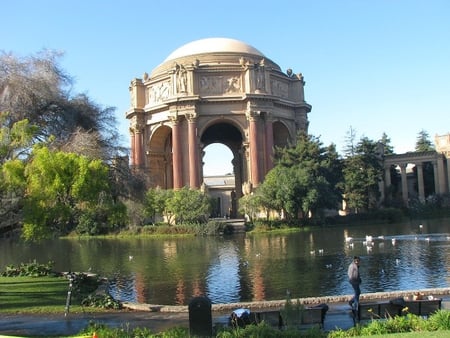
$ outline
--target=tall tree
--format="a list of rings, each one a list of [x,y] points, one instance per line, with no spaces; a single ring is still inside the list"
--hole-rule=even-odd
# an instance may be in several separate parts
[[[391,140],[384,131],[379,142],[381,145],[383,149],[383,155],[389,155],[394,154],[394,149],[392,145],[391,144]]]
[[[356,131],[351,125],[346,133],[345,139],[344,154],[346,157],[353,156],[355,153],[357,132]]]
[[[78,232],[94,234],[106,232],[106,231],[125,224],[125,211],[121,203],[113,201],[110,190],[110,183],[108,177],[109,168],[99,160],[94,160],[71,153],[52,151],[42,146],[33,149],[32,160],[26,165],[24,173],[26,184],[26,197],[24,203],[24,216],[23,237],[28,240],[35,240],[62,234],[66,234],[76,229]]]
[[[107,160],[120,154],[126,149],[121,148],[119,142],[120,138],[116,127],[115,108],[108,107],[104,108],[93,102],[84,94],[71,95],[72,80],[62,69],[58,62],[63,54],[45,50],[27,57],[18,57],[11,53],[0,52],[0,111],[9,113],[8,118],[4,123],[9,128],[16,122],[27,119],[31,125],[35,125],[40,128],[35,136],[38,141],[53,139],[55,147],[59,148],[63,146],[67,149],[73,140],[72,134],[83,132],[96,134],[96,147],[101,150],[92,153]]]
[[[371,140],[364,136],[356,146],[354,155],[345,159],[343,172],[344,178],[344,199],[346,200],[348,207],[353,209],[357,212],[360,210],[368,210],[376,207],[380,196],[379,187],[379,182],[381,181],[383,171],[378,143]]]
[[[297,219],[300,215],[307,216],[311,211],[314,216],[319,209],[328,208],[336,208],[340,199],[340,193],[338,189],[338,176],[335,171],[339,166],[338,156],[333,145],[328,148],[324,148],[319,138],[303,133],[299,133],[295,146],[277,149],[276,156],[276,166],[266,176],[265,180],[260,187],[261,198],[269,209],[282,210],[288,218]]]
[[[418,134],[416,141],[415,151],[418,152],[430,151],[434,150],[434,147],[429,135],[426,131],[422,129]]]

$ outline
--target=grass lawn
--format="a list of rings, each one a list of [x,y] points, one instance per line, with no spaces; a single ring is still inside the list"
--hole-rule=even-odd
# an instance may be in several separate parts
[[[385,334],[381,335],[363,336],[361,337],[382,338],[446,338],[450,337],[450,331],[433,331],[431,332],[413,332],[403,333]]]
[[[0,277],[0,313],[64,313],[68,291],[69,283],[68,279],[64,277]],[[72,292],[72,299],[70,308],[70,312],[82,312],[81,299],[75,292]],[[89,311],[100,311],[97,309],[89,308]]]

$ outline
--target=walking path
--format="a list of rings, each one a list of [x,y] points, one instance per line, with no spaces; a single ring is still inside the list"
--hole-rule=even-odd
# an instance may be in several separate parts
[[[68,314],[65,318],[64,313],[48,315],[43,314],[29,315],[1,315],[0,320],[0,338],[5,335],[25,337],[29,336],[56,337],[65,337],[75,335],[88,326],[90,322],[106,325],[110,327],[127,329],[131,330],[137,327],[150,329],[154,333],[161,332],[174,327],[182,327],[189,328],[189,314],[187,306],[158,306],[125,304],[129,309],[120,312]],[[329,307],[324,323],[324,330],[329,331],[337,328],[348,329],[353,326],[353,321],[350,308],[347,302],[349,295],[344,296],[309,298],[305,298],[298,301],[307,304],[315,304],[326,303]],[[241,307],[248,307],[252,309],[260,308],[281,308],[286,301],[271,301],[269,302],[225,304],[213,304],[212,309],[213,325],[227,323],[228,317],[232,310]],[[362,294],[360,301],[380,299],[391,299],[420,292],[426,295],[433,295],[443,299],[442,308],[450,311],[450,288],[434,289],[398,292]],[[130,310],[133,306],[137,310]],[[149,311],[150,306],[154,312]]]

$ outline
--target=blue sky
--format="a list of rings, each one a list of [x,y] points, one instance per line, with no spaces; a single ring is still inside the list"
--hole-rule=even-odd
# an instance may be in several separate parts
[[[335,143],[342,154],[346,136],[351,126],[356,131],[358,139],[363,136],[377,141],[385,131],[390,138],[396,152],[400,153],[414,150],[417,135],[423,128],[433,140],[435,134],[443,135],[450,131],[450,1],[444,0],[331,0],[327,1],[281,0],[276,1],[252,0],[203,1],[87,0],[68,1],[54,0],[17,0],[2,2],[2,33],[0,39],[0,49],[21,56],[34,54],[45,48],[65,52],[60,66],[75,79],[74,93],[85,93],[99,105],[115,107],[124,143],[128,145],[128,122],[124,115],[129,106],[128,86],[131,80],[156,67],[174,50],[191,41],[211,37],[226,37],[240,40],[255,47],[285,70],[291,67],[295,73],[303,73],[306,82],[305,98],[312,107],[309,132],[320,138],[324,145]],[[205,174],[222,174],[230,171],[228,151],[206,149]]]

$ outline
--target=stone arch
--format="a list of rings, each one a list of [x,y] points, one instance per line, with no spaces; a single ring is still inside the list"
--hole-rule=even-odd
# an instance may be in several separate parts
[[[234,178],[234,198],[239,199],[242,195],[242,183],[247,180],[246,174],[246,157],[244,143],[245,137],[243,134],[243,130],[233,120],[211,120],[201,133],[200,141],[203,149],[207,146],[213,143],[219,143],[228,147],[231,151],[233,155],[232,163]],[[237,214],[236,206],[231,206],[231,216],[232,216]]]
[[[284,147],[290,145],[288,144],[292,142],[292,137],[287,126],[281,121],[274,121],[273,126],[273,130],[274,146],[279,147]]]
[[[156,187],[160,187],[164,189],[169,189],[173,188],[172,154],[172,129],[164,124],[155,128],[152,132],[146,147],[150,151],[147,151],[147,156],[152,160],[148,161],[148,169],[151,173],[149,180],[150,185]]]

